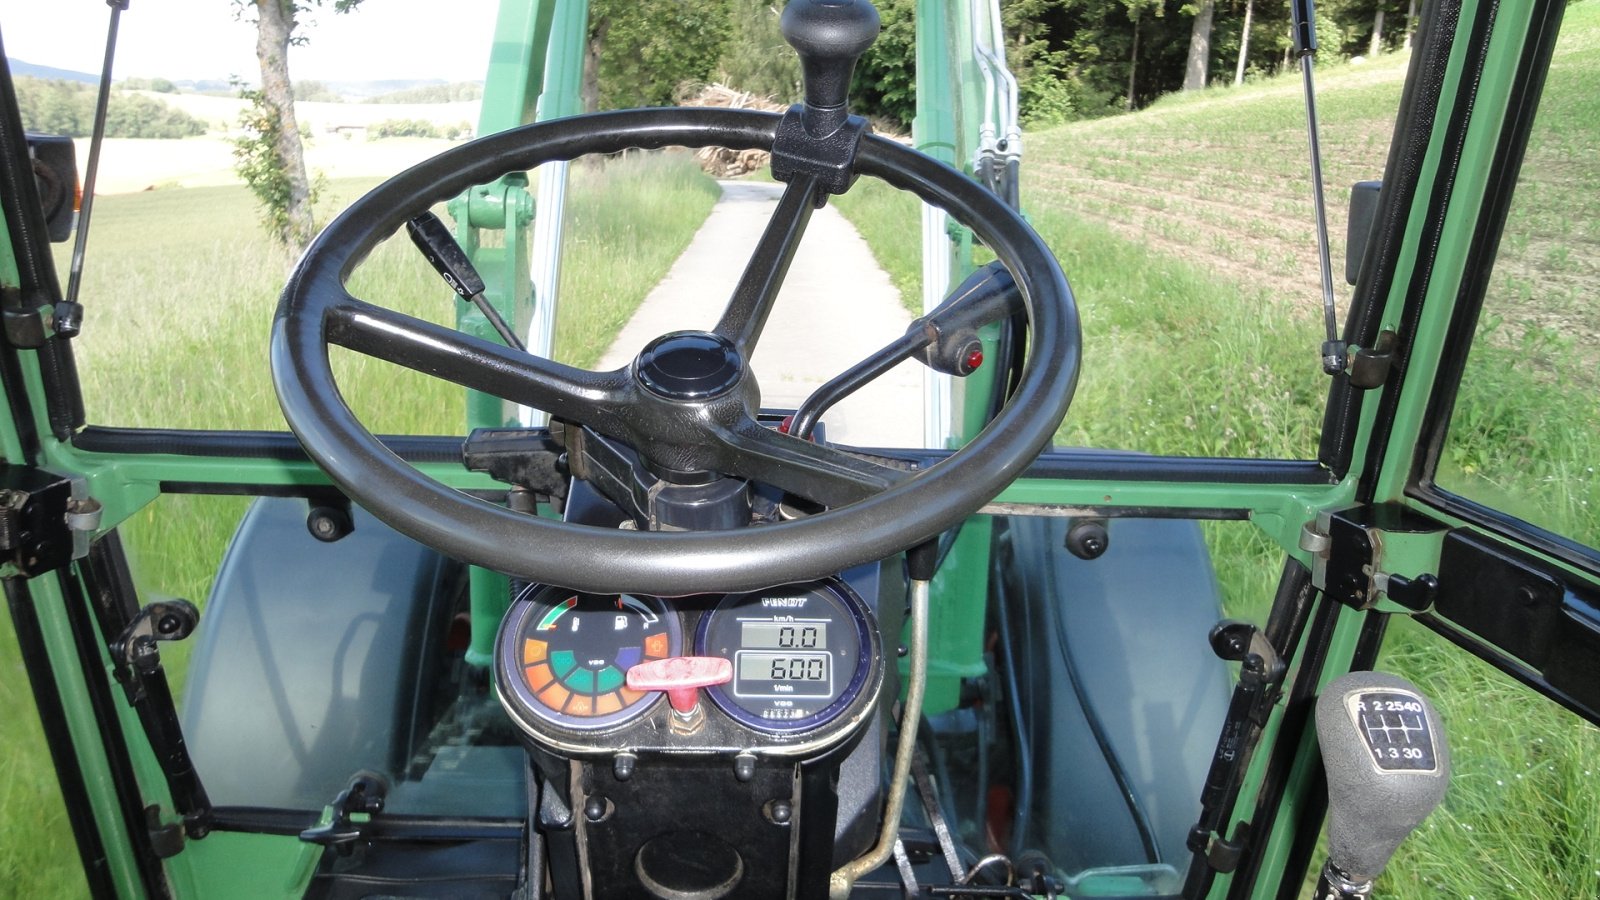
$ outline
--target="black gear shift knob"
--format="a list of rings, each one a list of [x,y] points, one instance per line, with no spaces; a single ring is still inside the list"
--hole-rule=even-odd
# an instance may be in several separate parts
[[[814,136],[827,136],[843,124],[848,116],[847,103],[850,82],[856,62],[880,33],[880,18],[870,0],[790,0],[783,11],[780,22],[782,33],[801,58],[804,87],[804,122],[806,130]]]

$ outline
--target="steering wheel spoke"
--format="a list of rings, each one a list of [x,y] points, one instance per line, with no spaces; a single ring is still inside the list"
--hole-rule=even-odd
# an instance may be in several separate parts
[[[837,449],[774,431],[748,417],[730,427],[713,433],[730,452],[727,467],[731,474],[774,485],[790,493],[827,507],[838,507],[868,499],[912,477],[910,473],[878,464]]]
[[[803,174],[790,182],[781,197],[714,331],[732,342],[748,358],[753,352],[816,206],[818,178]]]
[[[328,308],[325,324],[327,342],[482,392],[604,430],[615,430],[626,398],[627,380],[622,372],[589,372],[519,351],[478,337],[346,296]]]

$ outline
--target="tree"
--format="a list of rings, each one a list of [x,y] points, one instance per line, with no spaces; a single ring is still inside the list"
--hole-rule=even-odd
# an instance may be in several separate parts
[[[1246,0],[1243,23],[1241,27],[1241,35],[1234,82],[1235,86],[1242,84],[1248,58],[1250,41],[1250,32],[1253,14],[1253,0]]]
[[[686,83],[702,82],[714,72],[732,28],[732,0],[592,0],[590,6],[589,35],[581,94],[586,111],[608,108],[672,104],[678,89]]]
[[[304,42],[304,36],[295,35],[298,15],[325,4],[325,0],[233,0],[240,15],[253,8],[257,30],[256,52],[261,73],[260,91],[245,92],[253,107],[245,115],[245,125],[255,135],[242,140],[236,150],[239,172],[268,211],[270,227],[276,238],[296,252],[304,249],[315,235],[312,214],[313,194],[304,163],[302,139],[294,110],[294,95],[288,67],[288,48]],[[358,6],[363,0],[331,0],[335,11],[342,14]]]
[[[853,74],[850,97],[852,112],[879,116],[902,128],[909,129],[916,112],[914,0],[876,0],[882,27],[878,38],[858,62]]]
[[[1214,0],[1200,0],[1200,5],[1196,11],[1191,33],[1183,86],[1184,91],[1203,89],[1208,82],[1212,25],[1214,14]]]

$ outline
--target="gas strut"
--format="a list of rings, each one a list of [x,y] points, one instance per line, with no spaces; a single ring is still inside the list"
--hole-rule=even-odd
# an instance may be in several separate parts
[[[114,55],[121,13],[128,8],[128,0],[107,0],[110,11],[107,41],[96,101],[89,156],[87,162],[76,238],[70,262],[68,290],[63,308],[57,312],[57,331],[69,337],[75,334],[81,322],[82,313],[78,301],[88,234],[93,208],[100,151],[104,140],[113,68]]]
[[[1326,336],[1321,351],[1323,369],[1328,375],[1336,374],[1346,368],[1346,349],[1339,337],[1332,276],[1318,124],[1313,77],[1313,58],[1317,49],[1313,0],[1290,0],[1295,50],[1299,58],[1304,87],[1308,139],[1324,323]]]

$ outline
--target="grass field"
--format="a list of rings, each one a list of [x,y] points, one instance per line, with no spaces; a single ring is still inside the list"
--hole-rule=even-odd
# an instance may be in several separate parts
[[[90,420],[99,424],[282,429],[282,420],[271,390],[266,353],[268,328],[290,261],[257,227],[251,199],[242,187],[210,187],[99,198],[85,274],[86,336],[78,345]],[[581,365],[591,362],[688,243],[719,191],[686,157],[650,155],[573,168],[557,356]],[[79,867],[7,616],[0,616],[0,700],[7,724],[0,732],[0,897],[63,898],[84,895]],[[202,601],[246,500],[227,497],[165,496],[125,525],[125,537],[144,599],[159,593]],[[345,357],[337,360],[341,382],[356,409],[372,415],[374,430],[462,433],[460,390],[397,368]],[[454,315],[452,296],[405,238],[382,245],[351,282],[356,296],[442,323]],[[374,181],[335,181],[325,198],[329,214],[373,186]],[[164,647],[163,656],[180,685],[190,643]]]
[[[1171,454],[1296,457],[1313,456],[1327,384],[1317,367],[1319,299],[1300,85],[1295,77],[1165,99],[1137,115],[1073,124],[1026,136],[1024,196],[1031,221],[1058,255],[1080,302],[1085,334],[1084,374],[1058,443]],[[1580,2],[1569,9],[1439,477],[1446,486],[1593,545],[1600,544],[1600,482],[1593,477],[1600,409],[1595,390],[1600,323],[1592,298],[1600,280],[1599,170],[1592,154],[1600,118],[1593,86],[1600,74],[1600,5]],[[1477,897],[1592,898],[1600,890],[1600,732],[1408,621],[1394,623],[1381,663],[1430,690],[1450,728],[1457,774],[1445,805],[1401,851],[1376,893],[1383,898]],[[1392,56],[1318,72],[1336,272],[1341,271],[1348,184],[1381,176],[1407,60]],[[915,309],[921,302],[915,202],[873,183],[840,201]],[[1230,615],[1262,620],[1282,554],[1265,538],[1220,522],[1205,528]]]

